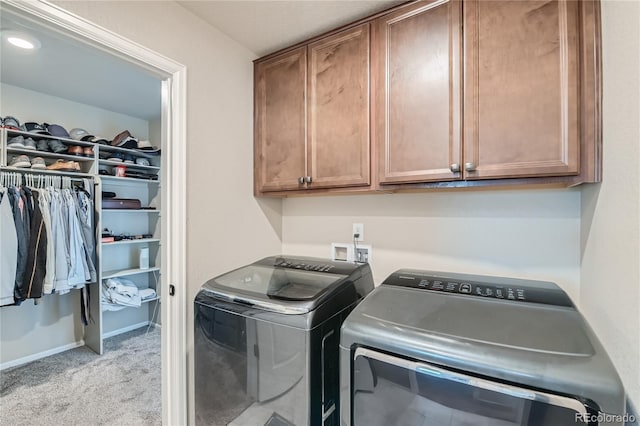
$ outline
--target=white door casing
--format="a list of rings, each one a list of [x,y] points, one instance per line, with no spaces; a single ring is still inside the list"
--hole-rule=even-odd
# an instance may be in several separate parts
[[[161,306],[163,320],[161,357],[162,367],[162,422],[166,425],[187,425],[187,369],[186,338],[187,334],[186,273],[186,67],[181,64],[46,1],[3,0],[3,7],[31,20],[57,29],[73,38],[152,72],[162,83],[162,135],[161,148],[163,153],[161,194],[164,218],[161,232],[163,236]],[[175,295],[169,296],[169,285],[175,286]]]

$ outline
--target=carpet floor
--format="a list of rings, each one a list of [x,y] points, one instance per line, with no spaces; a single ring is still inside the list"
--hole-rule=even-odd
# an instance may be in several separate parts
[[[0,425],[45,425],[49,426],[88,425],[161,425],[161,376],[160,329],[152,329],[146,335],[146,327],[104,340],[104,355],[100,356],[84,346],[0,372]]]

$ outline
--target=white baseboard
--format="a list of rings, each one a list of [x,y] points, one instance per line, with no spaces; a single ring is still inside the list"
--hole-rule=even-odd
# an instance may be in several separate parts
[[[80,341],[61,346],[54,348],[48,350],[10,361],[0,364],[0,371],[9,368],[21,365],[44,358],[53,355],[85,345],[84,339]]]
[[[108,338],[140,328],[148,326],[150,322],[148,321],[145,321],[125,327],[118,329],[112,331],[107,333],[104,333],[102,337],[104,339]]]

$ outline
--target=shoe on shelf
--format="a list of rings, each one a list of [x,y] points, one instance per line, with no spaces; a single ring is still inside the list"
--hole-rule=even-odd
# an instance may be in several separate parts
[[[118,152],[112,152],[107,159],[110,161],[123,162],[124,160],[124,155]]]
[[[24,145],[25,149],[34,150],[36,150],[36,143],[31,137],[27,137],[29,138],[24,139]]]
[[[50,152],[48,141],[47,139],[41,139],[36,142],[36,149],[39,151],[46,152]]]
[[[80,172],[80,167],[78,162],[74,161],[68,161],[60,159],[54,163],[46,167],[48,170],[59,171],[63,171]]]
[[[29,157],[25,155],[20,155],[18,156],[14,156],[9,165],[10,167],[27,168],[31,167],[31,163]]]
[[[55,139],[48,140],[48,144],[52,152],[59,154],[64,153],[67,151],[67,146],[60,141]]]
[[[8,141],[7,146],[9,148],[25,148],[24,141],[24,137],[21,135],[12,138]]]
[[[134,164],[134,157],[132,155],[128,154],[125,154],[123,155],[124,159],[124,163],[133,164]]]
[[[148,159],[146,158],[141,157],[137,157],[135,161],[136,164],[142,166],[150,166],[150,163]]]
[[[94,151],[92,147],[84,147],[83,150],[83,155],[86,157],[93,157],[94,155]]]
[[[42,157],[36,157],[32,159],[31,160],[31,168],[34,169],[47,169],[46,163]]]
[[[71,145],[67,147],[67,154],[70,155],[82,156],[83,154],[83,146]]]

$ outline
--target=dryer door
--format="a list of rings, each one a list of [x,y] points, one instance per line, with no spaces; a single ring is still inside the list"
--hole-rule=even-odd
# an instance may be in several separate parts
[[[413,361],[362,348],[356,348],[351,371],[358,371],[352,378],[352,393],[351,424],[357,426],[376,426],[409,425],[439,426],[443,425],[460,426],[572,425],[589,423],[584,420],[592,413],[578,400],[561,396],[539,392],[461,374],[425,363]]]

